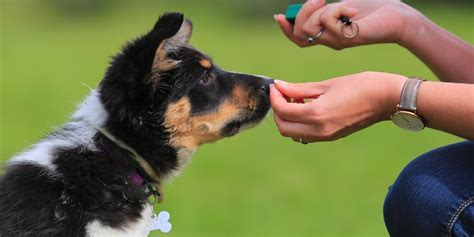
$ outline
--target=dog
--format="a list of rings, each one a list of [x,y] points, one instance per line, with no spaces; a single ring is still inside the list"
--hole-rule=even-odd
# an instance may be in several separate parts
[[[15,156],[7,163],[5,173],[0,179],[0,236],[148,236],[153,208],[150,196],[163,197],[161,186],[162,182],[177,175],[188,162],[193,154],[201,145],[234,135],[247,128],[255,126],[265,117],[270,108],[269,97],[270,78],[225,71],[217,66],[210,57],[189,45],[193,24],[180,13],[166,13],[159,18],[150,32],[125,45],[117,55],[113,57],[103,79],[97,89],[93,90],[73,115],[71,121],[58,128],[29,149]]]

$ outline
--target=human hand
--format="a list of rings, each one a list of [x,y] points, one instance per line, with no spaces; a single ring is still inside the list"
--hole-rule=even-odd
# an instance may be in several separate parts
[[[349,0],[325,5],[325,0],[310,0],[304,4],[297,17],[294,26],[289,23],[282,14],[275,15],[275,19],[279,25],[283,33],[292,41],[300,47],[305,47],[315,45],[308,42],[308,38],[316,36],[322,29],[326,29],[323,34],[315,43],[325,45],[334,49],[341,49],[354,46],[378,43],[402,43],[407,34],[411,33],[415,27],[419,22],[418,17],[420,14],[416,10],[397,0]],[[343,24],[339,19],[342,15],[346,16],[358,24],[360,29],[357,38],[349,39],[342,35],[341,30]]]
[[[395,112],[403,85],[406,77],[387,73],[367,72],[331,79],[326,81],[296,84],[277,81],[271,86],[270,99],[274,112],[274,118],[277,126],[282,136],[291,137],[296,141],[302,138],[305,142],[328,141],[335,140],[346,136],[380,121],[389,119],[391,114]],[[301,103],[305,99],[312,99],[307,103]],[[294,103],[288,102],[288,98],[293,99]]]

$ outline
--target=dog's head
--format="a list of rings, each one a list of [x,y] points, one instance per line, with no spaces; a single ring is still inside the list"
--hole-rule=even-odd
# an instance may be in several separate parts
[[[100,87],[101,98],[112,122],[128,125],[131,131],[141,131],[152,139],[160,139],[167,138],[165,142],[177,150],[182,149],[196,149],[202,144],[216,141],[222,138],[234,135],[245,128],[252,127],[264,118],[270,107],[268,95],[272,80],[267,78],[225,71],[218,67],[210,57],[192,47],[188,44],[192,31],[192,25],[190,21],[184,19],[182,14],[176,13],[169,13],[160,17],[150,32],[125,46],[121,53],[114,58]]]

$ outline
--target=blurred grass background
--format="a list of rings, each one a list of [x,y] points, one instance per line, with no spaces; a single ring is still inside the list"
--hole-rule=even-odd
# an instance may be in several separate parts
[[[67,121],[76,106],[101,79],[110,57],[118,51],[123,43],[149,30],[159,15],[166,11],[181,11],[194,22],[194,34],[190,43],[208,53],[225,69],[265,75],[293,82],[318,81],[337,76],[369,70],[436,78],[427,68],[406,50],[395,45],[377,45],[344,50],[338,52],[322,47],[300,49],[289,42],[280,32],[272,17],[273,13],[283,12],[287,4],[295,1],[191,1],[109,1],[52,1],[1,0],[0,14],[0,163],[4,163],[13,155],[29,146],[55,127]],[[406,164],[415,157],[431,149],[459,141],[456,137],[428,129],[420,133],[411,133],[399,130],[389,122],[378,124],[339,141],[304,146],[280,136],[270,116],[258,127],[235,137],[202,147],[182,174],[165,187],[166,201],[155,209],[170,211],[174,228],[169,236],[387,236],[383,221],[382,208],[386,190]],[[436,22],[469,42],[474,43],[474,18],[472,1],[450,1],[438,6],[425,2],[418,3],[417,8]],[[151,236],[164,236],[156,233]]]

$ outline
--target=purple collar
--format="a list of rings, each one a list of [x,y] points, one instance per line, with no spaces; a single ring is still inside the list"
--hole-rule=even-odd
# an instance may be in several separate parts
[[[149,182],[141,175],[136,171],[134,172],[128,177],[130,182],[134,185],[140,187],[145,187],[146,192],[148,196],[154,195],[156,199],[160,198],[160,202],[162,200],[162,196],[161,196],[158,178],[158,174],[156,172],[146,160],[137,153],[134,149],[130,147],[122,141],[114,136],[105,129],[100,127],[95,126],[91,124],[98,132],[112,142],[117,146],[122,149],[128,151],[137,165],[151,180],[156,179],[155,182]],[[112,161],[118,162],[113,158]]]
[[[129,181],[130,179],[131,183],[137,186],[143,186],[145,183],[145,179],[136,172],[132,173],[129,177]]]
[[[139,173],[135,172],[129,176],[129,178],[130,182],[134,185],[138,187],[145,187],[145,191],[148,199],[150,196],[154,196],[155,200],[153,203],[153,204],[157,201],[162,199],[159,198],[162,198],[161,195],[160,191],[156,190],[154,190],[152,186],[147,182],[145,178],[140,175]]]

